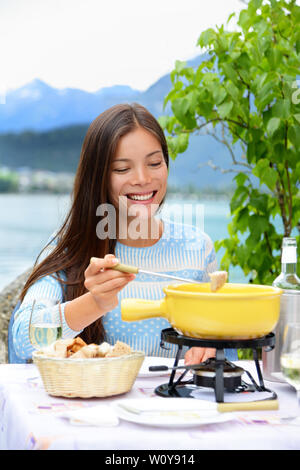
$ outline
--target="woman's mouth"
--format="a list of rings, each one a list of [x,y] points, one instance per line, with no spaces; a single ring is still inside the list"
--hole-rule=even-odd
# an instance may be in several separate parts
[[[146,203],[152,202],[157,192],[156,190],[151,192],[145,193],[131,193],[126,195],[128,199],[138,203],[143,203],[148,202]]]

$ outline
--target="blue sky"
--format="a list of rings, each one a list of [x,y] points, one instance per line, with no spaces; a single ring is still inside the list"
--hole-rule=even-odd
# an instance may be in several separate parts
[[[37,78],[57,88],[73,87],[91,91],[117,84],[129,85],[138,90],[145,90],[159,78],[172,70],[176,59],[185,60],[195,57],[201,50],[195,46],[200,34],[204,29],[225,23],[230,13],[234,11],[239,12],[244,6],[240,0],[154,0],[148,1],[140,0],[5,0],[0,2],[0,24],[1,64],[0,91],[17,88]]]

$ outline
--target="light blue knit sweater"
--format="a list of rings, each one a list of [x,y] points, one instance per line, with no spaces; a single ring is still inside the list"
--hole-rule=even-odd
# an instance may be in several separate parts
[[[141,269],[170,274],[205,282],[209,281],[208,273],[217,270],[216,258],[212,240],[204,232],[193,226],[180,224],[164,220],[164,231],[160,240],[152,246],[143,248],[129,247],[117,242],[115,254],[121,263],[137,266]],[[125,298],[160,299],[164,296],[162,288],[171,284],[171,280],[139,273],[119,294],[119,305],[103,317],[103,324],[106,332],[107,342],[113,344],[118,340],[124,341],[134,349],[144,351],[149,356],[175,357],[177,350],[177,345],[165,344],[169,349],[161,349],[160,344],[161,330],[171,326],[165,318],[155,318],[132,322],[125,322],[121,320],[120,301]],[[33,350],[28,333],[29,321],[33,300],[36,299],[36,305],[41,308],[42,321],[47,322],[51,317],[58,314],[58,306],[42,308],[43,299],[51,299],[61,303],[63,322],[63,338],[72,338],[80,333],[69,328],[64,316],[64,311],[66,304],[60,283],[48,274],[30,287],[15,317],[13,328],[13,339],[16,352],[19,357],[25,360],[31,357]],[[236,360],[237,356],[235,350],[226,350],[226,357],[231,360]]]

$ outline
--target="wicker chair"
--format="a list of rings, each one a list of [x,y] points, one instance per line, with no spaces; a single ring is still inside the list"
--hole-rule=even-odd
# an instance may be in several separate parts
[[[12,344],[11,331],[13,321],[12,317],[14,317],[18,304],[19,297],[23,287],[29,275],[33,269],[29,269],[4,288],[0,293],[0,363],[15,362],[20,362],[14,355],[15,354],[10,345]],[[10,352],[8,351],[10,346]]]

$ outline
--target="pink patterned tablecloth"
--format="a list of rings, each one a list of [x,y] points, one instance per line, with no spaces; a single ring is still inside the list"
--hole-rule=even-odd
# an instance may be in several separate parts
[[[49,449],[71,449],[136,450],[140,449],[155,450],[250,449],[300,449],[300,426],[280,422],[279,416],[298,414],[296,394],[293,388],[286,384],[265,382],[268,387],[277,392],[280,406],[279,411],[269,411],[235,412],[232,420],[222,423],[201,425],[188,428],[170,428],[147,426],[122,420],[114,427],[96,426],[76,426],[66,419],[59,416],[62,412],[96,406],[100,403],[110,404],[115,400],[134,398],[148,398],[154,395],[155,387],[169,380],[165,377],[142,377],[137,379],[131,391],[120,397],[100,399],[71,399],[50,397],[45,391],[38,370],[35,365],[2,364],[0,368],[0,449],[22,449],[26,450]],[[255,375],[252,362],[238,361],[241,365]]]

